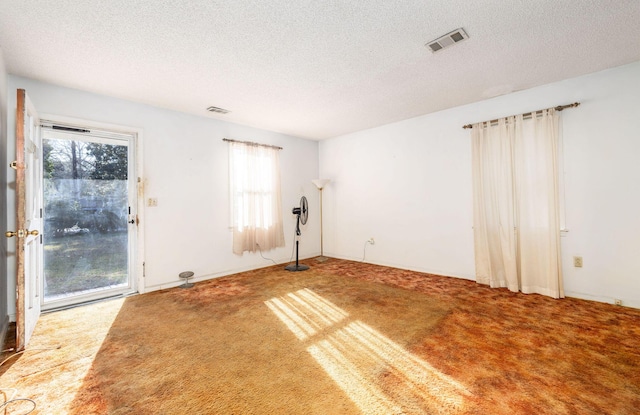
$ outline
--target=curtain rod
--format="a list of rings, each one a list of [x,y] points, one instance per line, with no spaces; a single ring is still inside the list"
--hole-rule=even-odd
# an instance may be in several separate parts
[[[574,102],[576,103],[571,104],[556,106],[557,107],[547,108],[550,109],[554,109],[557,111],[561,111],[568,108],[573,108],[578,106],[581,104],[578,102]],[[523,117],[531,116],[535,114],[539,113],[545,110],[536,110],[538,111],[534,111],[522,114]],[[469,129],[473,127],[473,125],[472,124],[468,124],[463,126],[464,129]],[[494,120],[488,121],[490,123],[498,122],[498,118]]]
[[[283,148],[278,146],[258,143],[247,141],[242,141],[224,138],[223,137],[223,141],[237,143],[239,143],[254,146],[264,147],[277,149],[278,150],[282,150]]]

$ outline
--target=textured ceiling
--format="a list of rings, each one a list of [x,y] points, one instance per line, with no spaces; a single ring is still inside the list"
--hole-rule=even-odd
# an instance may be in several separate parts
[[[312,139],[322,139],[372,127],[640,60],[640,0],[434,0],[346,0],[342,1],[276,0],[133,0],[0,0],[0,43],[9,73],[65,86]],[[424,44],[461,26],[471,38],[433,55]],[[210,114],[204,110],[211,105],[231,110],[228,115]]]

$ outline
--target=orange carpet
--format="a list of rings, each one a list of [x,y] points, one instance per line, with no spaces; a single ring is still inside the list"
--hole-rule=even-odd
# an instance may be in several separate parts
[[[36,404],[34,414],[504,414],[637,414],[640,407],[640,310],[574,299],[555,300],[537,295],[524,295],[480,286],[474,282],[342,260],[331,259],[323,263],[306,261],[311,270],[292,274],[277,266],[202,282],[187,290],[176,288],[43,315],[26,353],[8,360],[0,369],[0,387],[17,389],[4,392],[5,397],[31,398]],[[6,405],[7,413],[23,414],[30,409],[28,401]]]

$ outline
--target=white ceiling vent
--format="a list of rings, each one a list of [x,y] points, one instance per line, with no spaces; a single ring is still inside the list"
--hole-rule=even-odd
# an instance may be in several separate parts
[[[453,45],[463,40],[469,38],[465,31],[461,27],[439,38],[427,43],[426,46],[428,46],[433,53]]]
[[[207,111],[216,113],[225,114],[229,113],[230,111],[225,109],[213,106],[211,106],[207,108]]]

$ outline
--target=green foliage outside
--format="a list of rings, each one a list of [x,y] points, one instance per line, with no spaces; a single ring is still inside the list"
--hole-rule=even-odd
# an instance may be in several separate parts
[[[44,231],[45,299],[93,290],[119,286],[127,283],[128,239],[127,227],[128,211],[128,187],[127,183],[128,147],[124,145],[113,145],[61,139],[45,139],[43,143]]]
[[[44,186],[45,214],[45,235],[49,237],[65,236],[74,226],[93,232],[106,233],[126,230],[128,199],[127,189],[128,147],[123,145],[113,145],[61,139],[45,139],[43,145]]]
[[[43,155],[44,177],[50,179],[81,179],[104,180],[127,180],[128,152],[128,147],[124,145],[115,145],[58,139],[45,139],[43,143]]]

